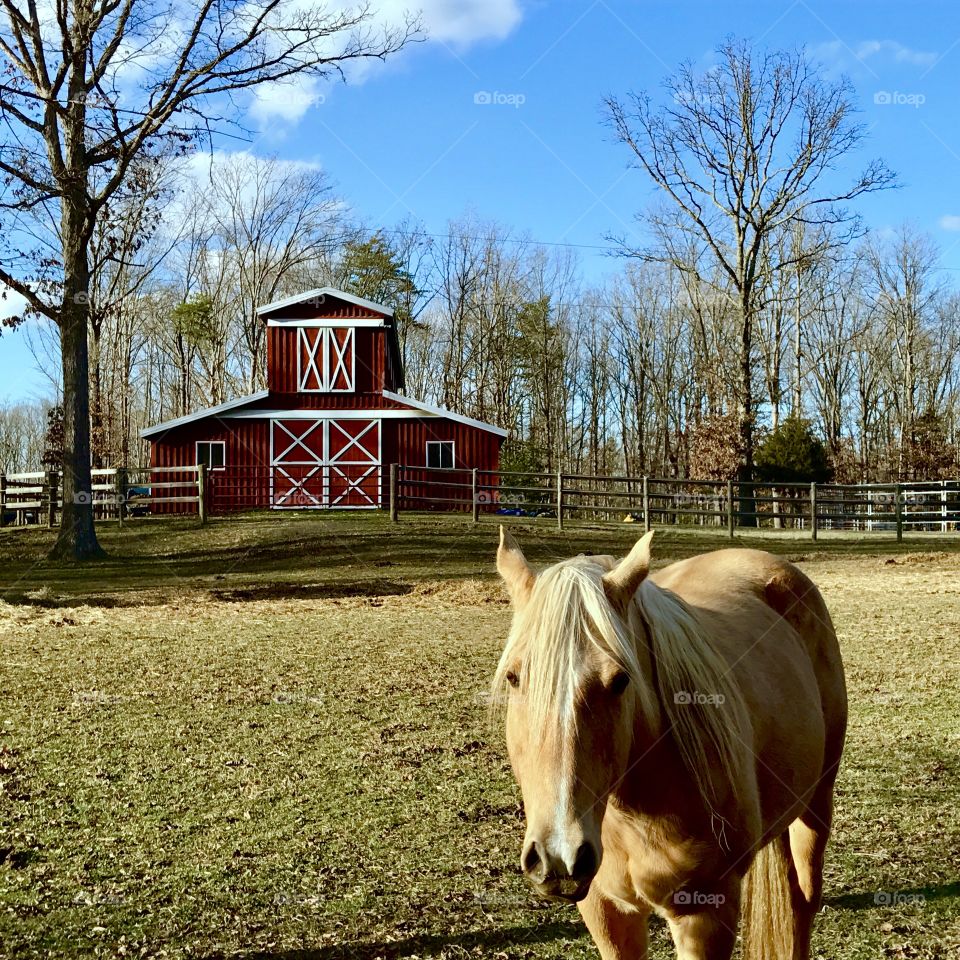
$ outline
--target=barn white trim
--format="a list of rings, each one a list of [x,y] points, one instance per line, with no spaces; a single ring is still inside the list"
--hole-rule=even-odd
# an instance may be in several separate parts
[[[386,321],[378,319],[354,318],[347,319],[327,318],[306,319],[302,318],[291,319],[277,318],[268,318],[266,326],[271,327],[298,328],[383,328],[391,326]]]
[[[347,302],[389,317],[393,317],[393,308],[332,287],[326,286],[285,298],[257,308],[255,313],[259,316],[287,307],[315,300],[318,308],[324,303],[327,297]],[[356,322],[351,319],[351,323]]]
[[[262,390],[250,395],[232,400],[216,406],[208,408],[177,418],[169,420],[142,430],[139,435],[143,438],[147,438],[170,429],[208,417],[232,411],[251,403],[267,398],[270,390]]]

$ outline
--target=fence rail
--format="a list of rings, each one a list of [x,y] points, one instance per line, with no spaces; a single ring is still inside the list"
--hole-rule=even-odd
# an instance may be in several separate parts
[[[950,532],[960,527],[960,480],[854,485],[687,480],[642,477],[449,469],[392,465],[390,480],[390,513],[395,521],[404,511],[442,509],[470,512],[476,522],[482,514],[552,519],[561,529],[565,521],[577,519],[618,519],[642,524],[648,530],[655,524],[723,528],[733,537],[737,528],[799,530],[816,539],[820,531],[892,532],[901,540],[904,530]]]
[[[196,513],[205,521],[207,513],[207,470],[203,465],[173,467],[96,468],[92,470],[89,489],[76,493],[77,501],[91,503],[97,520],[115,519],[120,522],[129,517],[169,511],[173,504],[178,512]],[[0,526],[44,522],[51,527],[56,525],[63,508],[63,484],[60,470],[0,475]]]

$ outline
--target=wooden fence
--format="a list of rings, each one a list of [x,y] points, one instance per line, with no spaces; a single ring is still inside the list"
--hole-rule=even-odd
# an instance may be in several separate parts
[[[815,540],[820,531],[889,532],[901,540],[905,532],[953,532],[960,526],[960,481],[848,485],[826,484],[776,484],[679,480],[643,477],[426,468],[394,464],[390,466],[388,502],[392,520],[409,511],[469,512],[477,522],[483,514],[537,518],[562,526],[566,521],[603,520],[635,522],[648,529],[655,524],[724,529],[731,537],[739,527],[803,531]],[[110,468],[92,471],[92,489],[79,495],[90,498],[97,520],[117,520],[157,513],[194,513],[204,523],[209,514],[238,509],[236,495],[225,496],[203,465],[173,467]],[[62,481],[58,471],[0,475],[0,525],[32,523],[57,524],[62,506]],[[241,477],[247,508],[269,507],[269,468],[253,468]]]
[[[451,510],[471,513],[476,522],[483,513],[554,520],[561,529],[567,520],[604,519],[641,523],[648,530],[655,524],[723,528],[732,537],[738,528],[797,529],[816,539],[820,531],[892,532],[901,540],[905,531],[951,532],[960,525],[960,481],[852,485],[787,483],[782,484],[679,480],[645,477],[468,470],[450,470],[392,465],[390,477],[390,513],[396,521],[402,512],[414,510]]]
[[[91,488],[76,495],[93,504],[95,518],[99,520],[115,519],[120,522],[127,518],[165,510],[175,504],[205,520],[207,515],[207,472],[203,465],[180,467],[149,467],[93,469]],[[0,526],[12,524],[45,523],[52,528],[58,523],[63,504],[62,493],[62,477],[59,471],[0,474]]]

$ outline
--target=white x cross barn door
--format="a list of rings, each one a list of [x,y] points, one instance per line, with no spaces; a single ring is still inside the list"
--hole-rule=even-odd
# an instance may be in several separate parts
[[[329,507],[378,507],[380,502],[381,478],[381,420],[329,420],[328,425],[328,485]]]
[[[271,505],[275,508],[293,509],[335,507],[354,508],[374,508],[380,506],[381,484],[381,421],[377,419],[348,419],[318,418],[314,420],[271,419]]]

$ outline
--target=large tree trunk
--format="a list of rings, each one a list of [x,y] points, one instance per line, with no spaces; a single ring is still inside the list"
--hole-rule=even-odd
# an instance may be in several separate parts
[[[71,215],[64,212],[64,224],[72,229],[64,231],[65,266],[60,325],[62,360],[64,425],[64,454],[62,487],[63,507],[59,535],[50,555],[52,559],[83,560],[104,555],[96,538],[92,505],[88,351],[87,255],[85,242],[76,242]]]
[[[93,219],[88,186],[85,135],[84,90],[81,82],[83,62],[77,64],[70,84],[70,103],[66,141],[66,168],[61,175],[65,187],[61,205],[61,228],[63,251],[63,289],[59,320],[62,359],[64,425],[64,456],[62,486],[63,507],[59,535],[50,555],[51,559],[84,560],[104,555],[96,538],[92,503],[88,340],[90,271],[88,246]]]

